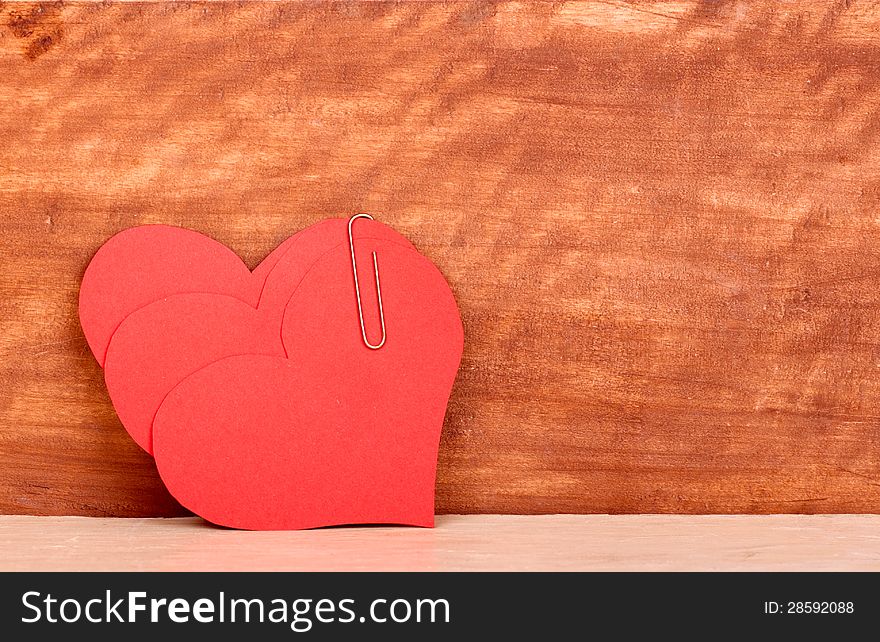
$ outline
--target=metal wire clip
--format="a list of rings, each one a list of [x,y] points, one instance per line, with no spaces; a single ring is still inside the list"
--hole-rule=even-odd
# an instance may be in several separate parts
[[[354,221],[359,218],[365,218],[373,221],[372,216],[362,213],[351,216],[348,225],[348,233],[351,255],[352,269],[354,280],[360,325],[363,341],[366,346],[374,351],[382,348],[386,340],[386,332],[377,258],[376,252],[372,251],[372,255],[375,277],[382,336],[381,341],[377,344],[371,344],[367,337],[365,327],[358,277],[354,245],[352,233],[352,226]]]

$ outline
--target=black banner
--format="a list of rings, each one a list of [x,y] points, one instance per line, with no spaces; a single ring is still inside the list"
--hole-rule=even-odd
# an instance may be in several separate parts
[[[75,631],[96,639],[114,639],[133,631],[175,636],[209,633],[225,626],[256,639],[338,639],[342,636],[380,635],[385,639],[435,638],[462,633],[524,636],[575,632],[580,638],[605,633],[640,635],[646,633],[713,637],[719,633],[826,633],[835,635],[870,630],[879,623],[877,574],[793,573],[551,573],[168,573],[14,573],[0,575],[0,626],[6,639],[24,639],[26,635],[51,636]]]

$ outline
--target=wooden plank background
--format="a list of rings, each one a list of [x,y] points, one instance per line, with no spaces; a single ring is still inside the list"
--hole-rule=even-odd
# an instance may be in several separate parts
[[[443,433],[437,486],[438,512],[880,512],[880,6],[875,2],[428,3],[154,2],[0,3],[0,513],[172,516],[182,511],[165,492],[151,461],[121,429],[77,322],[78,282],[91,255],[110,235],[128,226],[161,222],[193,227],[229,245],[253,266],[287,235],[326,216],[368,211],[410,237],[446,274],[462,308],[467,345]]]

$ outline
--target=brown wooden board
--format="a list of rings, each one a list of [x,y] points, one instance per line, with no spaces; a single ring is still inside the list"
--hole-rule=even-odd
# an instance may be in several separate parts
[[[756,512],[880,512],[880,5],[876,2],[436,3],[150,2],[0,3],[0,513],[173,516],[182,512],[164,490],[152,462],[121,429],[77,321],[79,280],[91,256],[110,235],[131,225],[167,223],[193,228],[225,242],[253,266],[286,236],[325,217],[368,211],[408,236],[446,275],[462,309],[467,345],[443,433],[437,484],[437,512]]]

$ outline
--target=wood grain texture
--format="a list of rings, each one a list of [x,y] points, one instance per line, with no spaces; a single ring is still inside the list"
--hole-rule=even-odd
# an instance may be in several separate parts
[[[559,515],[537,516],[484,515],[439,516],[436,529],[382,527],[325,529],[294,532],[243,532],[213,527],[198,518],[140,519],[9,516],[0,517],[0,551],[16,551],[15,555],[0,555],[0,571],[602,571],[880,571],[880,517],[872,515],[681,516],[677,515]]]
[[[327,216],[369,211],[405,234],[446,274],[462,309],[467,345],[443,433],[437,488],[438,512],[804,512],[880,512],[880,30],[878,2],[413,3],[169,2],[0,4],[0,252],[0,513],[173,516],[181,510],[164,491],[152,464],[120,427],[78,325],[75,303],[81,274],[93,253],[111,234],[135,224],[170,223],[197,229],[229,245],[252,266],[289,234]]]

